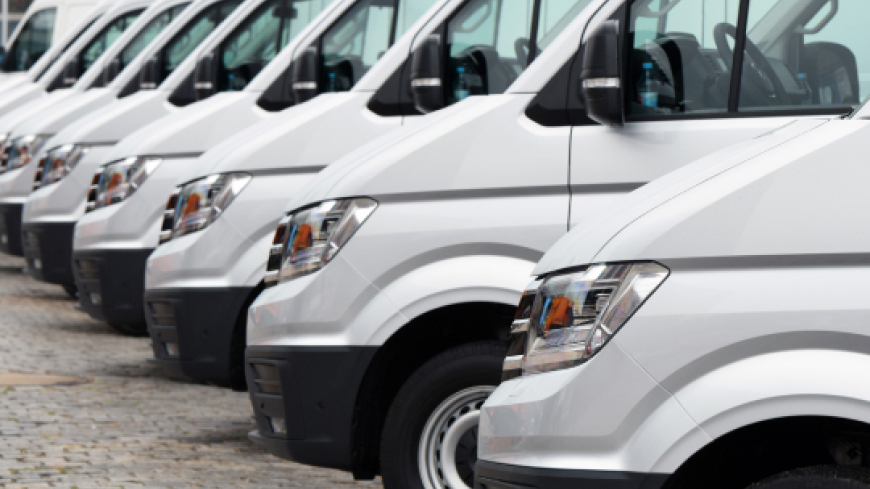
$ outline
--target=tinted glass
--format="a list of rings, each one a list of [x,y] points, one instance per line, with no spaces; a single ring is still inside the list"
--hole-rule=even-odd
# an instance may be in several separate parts
[[[161,66],[159,83],[166,79],[197,46],[236,8],[240,5],[241,0],[226,0],[212,5],[201,12],[180,31],[175,36],[161,51]]]
[[[538,25],[534,26],[535,0],[472,0],[457,12],[447,25],[448,62],[446,69],[446,101],[449,105],[470,95],[494,94],[503,93],[528,66],[535,57],[589,4],[591,0],[541,0]]]
[[[142,11],[141,9],[123,14],[107,25],[95,38],[91,40],[78,56],[80,73],[86,72],[94,63],[121,35],[125,30],[137,20]]]
[[[219,65],[218,91],[242,90],[256,75],[271,60],[328,5],[329,0],[268,0],[238,28],[223,44],[218,55]]]
[[[630,36],[631,48],[628,58],[627,78],[625,84],[627,95],[627,112],[631,115],[659,115],[693,113],[723,113],[728,111],[733,57],[718,49],[717,40],[726,29],[736,32],[739,4],[738,0],[642,0],[632,4],[630,19]],[[733,50],[733,36],[726,36],[725,43]]]
[[[321,53],[321,90],[326,92],[348,91],[380,58],[400,35],[434,4],[434,0],[360,0],[337,22],[326,31],[322,38]]]
[[[50,48],[55,24],[56,8],[48,8],[36,12],[28,19],[7,51],[7,55],[3,60],[2,67],[4,72],[26,71]]]
[[[741,78],[739,110],[803,110],[817,108],[847,108],[857,105],[870,94],[870,39],[866,34],[866,20],[870,14],[870,2],[863,0],[814,1],[751,0],[749,12],[750,21],[756,21],[749,30]]]
[[[149,44],[186,8],[188,4],[181,4],[168,9],[154,17],[133,39],[127,46],[122,49],[119,58],[120,63],[119,70],[122,70]]]

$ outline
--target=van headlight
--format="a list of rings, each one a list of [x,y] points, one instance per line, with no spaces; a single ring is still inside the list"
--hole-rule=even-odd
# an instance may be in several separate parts
[[[13,140],[6,156],[6,169],[11,170],[19,168],[24,166],[31,162],[51,136],[45,135],[28,135]]]
[[[171,228],[171,234],[162,239],[161,242],[201,230],[214,222],[247,185],[252,179],[251,175],[244,173],[225,173],[211,175],[188,183],[182,186],[175,197],[175,205],[171,217],[167,211],[167,217],[172,219]]]
[[[129,157],[125,159],[111,163],[103,167],[97,186],[94,205],[95,209],[118,203],[130,197],[160,165],[163,159],[156,157]]]
[[[650,262],[595,264],[582,271],[551,276],[538,287],[527,329],[526,351],[522,361],[522,374],[528,374],[566,368],[583,363],[597,353],[619,330],[669,275],[669,270],[658,263]],[[526,333],[515,328],[514,334]]]
[[[349,198],[326,201],[313,206],[290,213],[280,221],[274,238],[267,267],[266,283],[271,285],[278,281],[285,281],[320,270],[334,257],[378,206],[377,202],[369,198]]]
[[[48,151],[44,161],[39,164],[43,166],[41,174],[41,182],[42,186],[54,183],[62,179],[69,174],[89,151],[91,147],[77,144],[66,144]]]

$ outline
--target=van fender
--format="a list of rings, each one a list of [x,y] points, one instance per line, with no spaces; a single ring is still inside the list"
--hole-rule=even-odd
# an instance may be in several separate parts
[[[417,267],[381,286],[377,297],[355,318],[359,325],[350,326],[349,331],[367,331],[364,344],[380,345],[413,319],[438,308],[462,303],[477,302],[499,303],[514,306],[518,303],[523,290],[530,280],[535,261],[527,259],[506,256],[479,255],[446,258]],[[386,311],[390,309],[399,313],[377,318],[379,311]],[[378,301],[388,302],[392,308],[378,307]]]

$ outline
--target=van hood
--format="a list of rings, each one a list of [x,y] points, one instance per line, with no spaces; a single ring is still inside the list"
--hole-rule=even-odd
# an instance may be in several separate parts
[[[446,161],[441,151],[436,152],[431,148],[441,142],[443,134],[454,132],[464,134],[458,146],[451,146],[451,150],[462,153],[466,148],[459,147],[464,142],[469,145],[474,145],[475,121],[480,121],[482,117],[517,96],[491,95],[474,97],[414,120],[409,120],[402,126],[351,152],[330,164],[313,179],[299,195],[288,203],[286,210],[291,211],[315,202],[336,198],[366,195],[376,199],[387,194],[449,190],[454,188],[453,181],[454,174],[450,172],[451,162],[461,166],[461,161]],[[439,158],[438,164],[426,171],[430,162],[418,159],[427,156]]]
[[[114,98],[112,93],[104,88],[94,88],[86,91],[71,89],[71,94],[46,106],[37,111],[31,110],[31,116],[19,124],[13,131],[13,137],[23,136],[29,134],[55,134],[80,117],[95,109],[108,103]]]
[[[91,144],[95,143],[104,144],[115,143],[136,130],[142,125],[142,121],[152,121],[167,114],[167,109],[164,104],[165,94],[154,90],[143,90],[130,95],[124,98],[115,100],[80,117],[59,131],[46,147],[53,147],[68,143]]]
[[[806,119],[793,122],[757,138],[721,150],[670,173],[629,194],[611,209],[579,223],[544,255],[532,273],[538,277],[562,269],[600,262],[654,260],[671,267],[702,261],[813,252],[823,249],[810,243],[809,235],[815,236],[828,225],[809,226],[802,220],[829,205],[806,194],[806,187],[800,185],[801,173],[812,172],[816,181],[825,182],[828,170],[816,161],[837,156],[830,146],[842,147],[844,140],[852,140],[856,132],[863,133],[866,141],[870,124],[859,121]],[[837,203],[839,199],[836,194],[823,196]],[[816,209],[806,203],[814,200]],[[859,232],[867,235],[863,226]],[[853,147],[861,143],[852,141]]]
[[[11,133],[16,130],[20,124],[30,118],[33,114],[75,95],[77,93],[67,89],[57,90],[45,95],[41,88],[32,84],[28,84],[15,91],[20,95],[24,92],[28,92],[27,97],[22,97],[17,100],[22,103],[18,105],[6,104],[11,100],[4,95],[0,104],[0,113],[5,113],[0,119],[0,133]],[[29,98],[29,100],[21,102],[25,98]],[[15,108],[6,108],[12,106]]]
[[[205,152],[194,167],[178,181],[184,183],[214,173],[266,170],[307,166],[325,167],[329,162],[316,160],[318,149],[309,147],[315,140],[310,134],[319,130],[330,131],[319,120],[322,115],[354,98],[370,98],[371,94],[348,92],[329,94],[323,94],[305,103],[290,107],[237,133]],[[292,148],[292,156],[287,153]],[[311,152],[315,158],[308,157]]]
[[[167,101],[163,102],[169,109],[169,114],[144,126],[118,142],[108,156],[106,161],[113,161],[131,156],[152,155],[197,155],[235,133],[249,121],[254,121],[254,111],[263,111],[254,104],[259,93],[237,92],[224,92],[179,109]]]

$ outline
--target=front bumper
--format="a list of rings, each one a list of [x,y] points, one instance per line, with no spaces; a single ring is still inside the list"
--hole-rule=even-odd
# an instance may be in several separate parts
[[[0,251],[7,254],[19,256],[23,255],[23,250],[21,240],[21,228],[23,204],[19,203],[0,203]]]
[[[245,342],[245,321],[248,303],[255,287],[226,287],[222,288],[194,288],[150,289],[144,293],[145,315],[156,361],[168,374],[195,380],[239,387],[244,384],[243,355]],[[170,349],[176,350],[170,355]]]
[[[619,489],[660,489],[669,476],[662,474],[648,474],[611,471],[562,469],[527,467],[495,463],[481,460],[476,464],[474,489]]]
[[[72,250],[75,222],[41,222],[23,224],[21,231],[23,249],[27,262],[29,273],[38,280],[59,285],[75,285],[72,267]]]
[[[249,435],[252,440],[274,455],[304,464],[346,470],[351,469],[352,423],[357,394],[367,368],[377,351],[377,347],[356,346],[326,347],[252,346],[247,348],[245,366],[249,392],[256,418],[258,429]],[[282,418],[286,425],[286,434],[274,433],[270,418]]]
[[[83,310],[93,317],[107,322],[145,328],[145,321],[143,309],[144,277],[146,260],[154,249],[100,249],[102,250],[73,251],[73,273],[79,293],[79,300]]]

